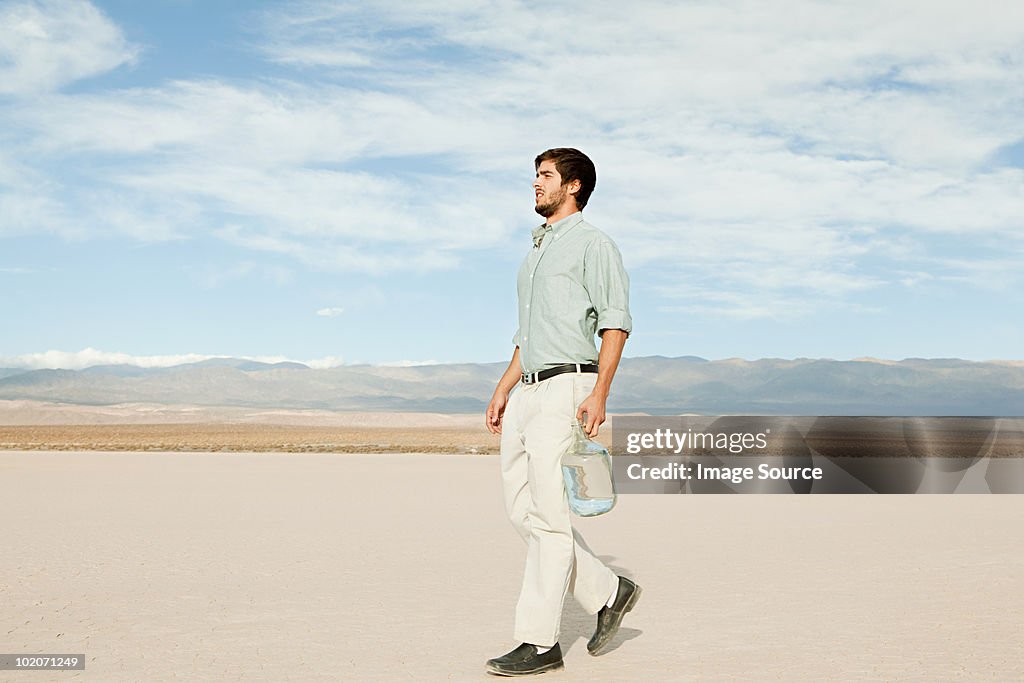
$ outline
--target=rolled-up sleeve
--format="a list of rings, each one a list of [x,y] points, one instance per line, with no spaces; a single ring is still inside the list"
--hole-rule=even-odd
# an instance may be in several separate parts
[[[512,338],[512,342],[514,346],[519,347],[521,346],[521,336],[520,329],[517,329]]]
[[[598,334],[607,329],[622,329],[629,335],[632,330],[632,322],[629,310],[629,278],[623,266],[620,252],[614,244],[606,240],[599,240],[591,245],[585,254],[584,267],[584,285],[590,297],[592,305],[597,316],[597,326]]]

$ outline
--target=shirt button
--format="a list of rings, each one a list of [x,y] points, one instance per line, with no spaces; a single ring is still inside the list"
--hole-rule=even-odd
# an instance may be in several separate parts
[[[526,307],[527,309],[531,307],[530,306],[529,304],[526,304]]]

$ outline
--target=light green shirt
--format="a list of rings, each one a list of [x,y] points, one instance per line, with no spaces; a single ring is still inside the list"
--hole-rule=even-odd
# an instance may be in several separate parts
[[[623,267],[620,253],[610,238],[585,221],[581,213],[577,212],[549,226],[543,225],[534,230],[534,246],[529,252],[518,273],[519,327],[512,340],[520,349],[520,362],[523,372],[529,374],[548,367],[568,363],[597,363],[598,356],[594,333],[608,329],[621,329],[629,333],[632,325],[628,307],[629,279]]]

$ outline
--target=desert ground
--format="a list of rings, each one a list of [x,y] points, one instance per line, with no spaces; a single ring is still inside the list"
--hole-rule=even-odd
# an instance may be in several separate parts
[[[150,404],[126,404],[111,406],[87,406],[31,401],[0,401],[0,450],[251,452],[420,453],[478,454],[498,452],[498,438],[485,430],[482,415],[450,415],[430,413],[347,413],[311,410],[268,410],[231,407],[173,406]]]
[[[6,531],[0,561],[0,653],[84,653],[85,671],[0,672],[3,681],[487,681],[483,662],[512,648],[512,617],[526,549],[503,516],[497,456],[483,454],[104,451],[0,450],[0,504]],[[612,567],[642,584],[645,593],[606,655],[594,658],[585,651],[594,620],[567,598],[561,636],[567,667],[540,680],[589,681],[1022,680],[1024,667],[1020,635],[1024,622],[1024,506],[1016,495],[902,496],[625,495],[610,516],[578,521],[590,547]],[[123,415],[113,415],[108,425],[128,424]],[[407,417],[436,425],[438,417]]]

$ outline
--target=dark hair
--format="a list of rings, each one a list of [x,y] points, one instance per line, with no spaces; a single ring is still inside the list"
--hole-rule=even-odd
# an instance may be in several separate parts
[[[585,207],[596,184],[596,169],[592,160],[579,150],[572,148],[554,148],[546,151],[537,156],[535,160],[535,170],[544,161],[552,161],[561,178],[562,186],[578,179],[581,185],[579,191],[574,195],[577,207],[580,211]]]

